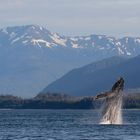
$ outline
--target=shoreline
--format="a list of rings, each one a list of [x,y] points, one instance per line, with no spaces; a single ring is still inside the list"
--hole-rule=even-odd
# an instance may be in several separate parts
[[[37,109],[33,108],[35,109],[31,108],[32,109],[28,108],[29,109],[25,108],[14,108],[16,109],[12,108],[7,108],[9,109],[4,108],[2,109],[0,109],[0,111],[14,110],[77,110],[75,111],[80,110],[92,110],[90,111],[94,110],[98,110],[97,111],[101,109],[62,109],[64,108],[60,109],[48,109],[50,108],[47,109],[43,108]],[[131,109],[127,108],[129,109],[121,109],[124,110],[140,110],[140,108],[133,108],[135,109],[129,108]]]

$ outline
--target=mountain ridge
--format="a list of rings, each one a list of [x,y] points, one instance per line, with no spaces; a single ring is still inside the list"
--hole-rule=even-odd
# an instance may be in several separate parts
[[[118,39],[114,37],[108,37],[105,35],[95,35],[83,36],[69,37],[50,32],[49,30],[41,26],[35,25],[27,25],[23,26],[8,27],[0,30],[0,77],[0,92],[4,94],[11,94],[19,96],[30,97],[36,94],[41,91],[44,87],[62,76],[72,69],[80,67],[102,59],[107,58],[114,56],[132,57],[137,56],[140,52],[140,38],[138,37],[134,38],[130,37]]]
[[[0,30],[0,39],[1,37],[0,44],[1,46],[5,45],[18,46],[20,42],[20,45],[27,46],[46,47],[50,48],[54,47],[54,48],[59,46],[64,47],[83,49],[91,48],[96,52],[100,50],[101,52],[104,51],[112,51],[110,52],[114,54],[112,55],[126,55],[128,56],[133,55],[137,55],[138,51],[140,52],[140,37],[129,37],[117,38],[109,36],[92,34],[87,36],[80,36],[70,37],[62,35],[60,35],[57,33],[53,33],[51,32],[47,29],[41,26],[37,25],[28,25],[24,26],[17,26],[4,28]]]
[[[42,91],[42,93],[49,92],[60,92],[67,93],[71,95],[84,96],[88,95],[89,96],[94,95],[98,93],[110,90],[113,85],[117,79],[118,77],[122,76],[125,80],[125,89],[135,89],[140,87],[139,72],[140,68],[139,66],[140,56],[137,56],[137,57],[126,59],[127,60],[118,61],[118,63],[110,63],[110,65],[103,65],[105,66],[100,68],[102,69],[98,69],[94,71],[94,63],[80,68],[78,70],[76,69],[72,70],[62,77],[49,85]],[[91,66],[90,70],[87,72],[86,67],[88,70],[89,66]],[[101,62],[104,62],[110,60],[108,59],[105,60]],[[102,65],[102,63],[100,63],[99,66]],[[109,59],[112,61],[112,58]],[[97,63],[98,65],[98,62],[95,63],[96,64]],[[93,72],[92,70],[93,67]]]

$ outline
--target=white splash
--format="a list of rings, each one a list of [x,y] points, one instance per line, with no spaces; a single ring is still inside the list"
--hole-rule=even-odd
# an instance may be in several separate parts
[[[102,108],[101,114],[102,118],[101,119],[100,124],[121,124],[123,123],[122,118],[122,109],[121,111],[122,103],[122,92],[117,93],[115,92],[111,94],[111,97],[108,97],[106,98]]]

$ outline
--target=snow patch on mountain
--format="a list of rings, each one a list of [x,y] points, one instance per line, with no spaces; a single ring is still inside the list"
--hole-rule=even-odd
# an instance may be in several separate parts
[[[91,39],[90,35],[89,37],[86,37],[85,40],[87,41]]]
[[[123,51],[120,47],[119,47],[118,46],[118,51],[120,55],[125,53]]]
[[[55,43],[60,45],[66,47],[66,42],[67,40],[62,38],[57,34],[56,33],[54,34],[51,36],[50,36],[54,42]]]
[[[132,54],[130,52],[126,52],[126,54],[130,56]]]
[[[126,43],[128,43],[128,38],[126,38]]]
[[[8,34],[7,28],[3,28],[2,31],[4,34]]]
[[[27,40],[22,41],[23,44],[26,44],[30,41]]]
[[[121,46],[121,43],[120,42],[116,42],[117,47],[118,46]]]
[[[17,34],[14,32],[13,31],[10,35],[10,39],[15,38]]]
[[[136,38],[135,41],[136,43],[140,43],[140,38]]]
[[[11,41],[11,44],[13,44],[18,41],[24,38],[27,34],[26,32],[25,34],[24,34],[21,36],[16,38]]]
[[[44,27],[39,26],[41,27],[39,27],[42,32],[43,28]]]
[[[78,38],[77,37],[73,38],[75,37],[71,37],[70,40],[74,41],[78,41]]]
[[[31,37],[33,36],[27,36],[24,38],[29,39],[33,38]]]
[[[15,38],[17,39],[12,40],[11,44],[13,44],[19,40],[20,40],[20,37]]]
[[[102,39],[102,36],[98,36],[99,39]]]
[[[72,43],[72,48],[78,48],[78,44]]]
[[[38,45],[41,49],[42,45],[40,44],[45,44],[45,46],[51,48],[51,43],[48,42],[44,40],[40,39],[33,39],[32,38],[31,43],[33,43],[33,45]]]
[[[30,27],[35,30],[36,28],[34,24],[33,26]]]

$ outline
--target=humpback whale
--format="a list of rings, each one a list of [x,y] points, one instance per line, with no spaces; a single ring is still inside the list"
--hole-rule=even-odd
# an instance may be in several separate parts
[[[111,97],[117,95],[115,94],[119,94],[120,91],[123,91],[124,85],[124,80],[121,76],[118,81],[114,84],[111,90],[111,91],[106,92],[98,95],[94,98],[97,99],[98,99],[106,97]]]
[[[102,98],[104,99],[104,103],[102,108],[101,115],[102,117],[100,123],[103,124],[122,124],[122,116],[121,118],[122,114],[121,109],[122,103],[122,99],[124,84],[124,80],[121,76],[113,86],[111,90],[112,91],[110,91],[103,93],[99,94],[95,97],[96,101],[98,99],[102,99]]]

